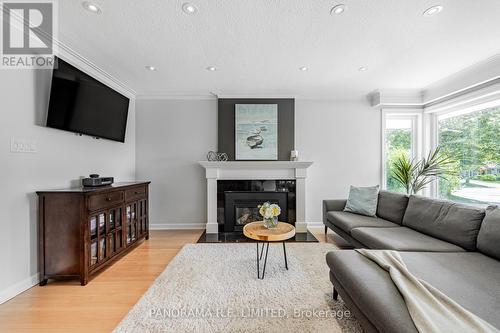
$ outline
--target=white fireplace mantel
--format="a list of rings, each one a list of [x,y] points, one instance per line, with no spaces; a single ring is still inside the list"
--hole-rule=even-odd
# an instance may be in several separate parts
[[[292,179],[296,181],[296,232],[301,233],[307,232],[306,213],[306,186],[307,170],[314,162],[270,161],[238,161],[216,162],[202,161],[198,163],[206,169],[207,189],[207,218],[206,233],[218,233],[217,212],[217,180],[283,180]]]

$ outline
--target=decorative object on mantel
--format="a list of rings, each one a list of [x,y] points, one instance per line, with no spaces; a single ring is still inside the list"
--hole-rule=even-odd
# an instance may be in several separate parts
[[[298,161],[299,153],[297,150],[292,150],[290,153],[290,161]]]
[[[211,162],[219,162],[217,161],[223,162],[228,161],[228,155],[225,153],[220,153],[213,151],[209,151],[207,154],[207,160]]]
[[[235,104],[235,160],[278,160],[278,104]]]
[[[266,202],[261,205],[258,206],[259,210],[259,212],[263,218],[263,225],[267,228],[269,229],[276,228],[278,224],[278,217],[281,213],[281,208],[276,204],[271,204],[270,202]]]

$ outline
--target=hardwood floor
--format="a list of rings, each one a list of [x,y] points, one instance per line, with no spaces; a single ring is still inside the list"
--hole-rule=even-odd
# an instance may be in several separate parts
[[[154,280],[164,269],[185,244],[195,243],[202,234],[202,230],[178,230],[176,231],[151,231],[150,240],[146,241],[120,260],[91,280],[87,286],[83,287],[76,281],[51,281],[44,287],[36,286],[0,306],[0,332],[65,332],[111,332],[149,287]],[[327,241],[337,243],[335,236],[330,232],[326,238],[323,229],[313,229],[313,234],[322,242]]]
[[[162,272],[170,261],[186,243],[195,243],[201,235],[202,230],[179,230],[177,231],[151,231],[150,240],[146,241],[120,260],[91,280],[87,286],[83,287],[76,281],[65,281],[55,282],[51,281],[44,287],[36,286],[0,306],[0,332],[111,332],[130,309],[139,299],[158,275]]]

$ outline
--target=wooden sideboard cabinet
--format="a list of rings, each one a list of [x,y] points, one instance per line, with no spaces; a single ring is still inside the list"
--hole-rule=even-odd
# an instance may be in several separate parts
[[[100,270],[108,266],[131,250],[143,240],[149,238],[149,219],[148,192],[149,182],[132,182],[128,183],[116,183],[110,186],[94,188],[73,188],[57,190],[38,191],[39,207],[39,215],[38,222],[40,285],[45,285],[49,279],[60,279],[79,278],[81,285],[86,285],[90,277]]]

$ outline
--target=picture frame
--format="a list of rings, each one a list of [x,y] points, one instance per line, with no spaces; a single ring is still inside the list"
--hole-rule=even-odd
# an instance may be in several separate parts
[[[278,104],[235,104],[235,160],[265,160],[274,161],[278,160]]]

